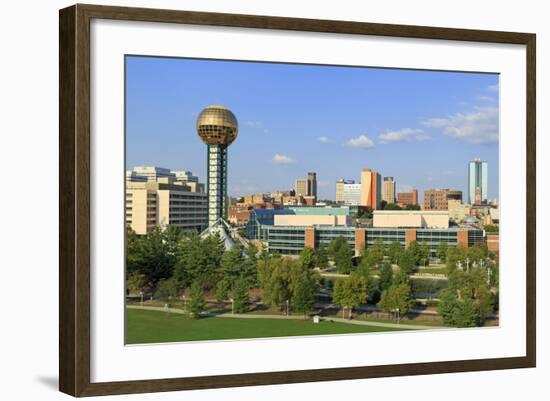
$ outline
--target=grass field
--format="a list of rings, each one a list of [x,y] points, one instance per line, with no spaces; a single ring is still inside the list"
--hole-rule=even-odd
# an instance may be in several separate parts
[[[391,331],[399,331],[399,329],[366,326],[326,321],[316,324],[309,320],[261,319],[207,317],[199,319],[193,319],[181,314],[169,314],[165,312],[127,309],[126,314],[127,323],[126,327],[127,333],[126,344],[132,344],[208,340],[291,336],[310,335],[380,332]]]

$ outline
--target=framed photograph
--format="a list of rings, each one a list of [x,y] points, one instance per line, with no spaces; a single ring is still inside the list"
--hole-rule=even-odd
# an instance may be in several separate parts
[[[75,5],[60,11],[60,391],[75,396],[87,396],[534,367],[536,362],[535,265],[536,230],[535,145],[535,34],[86,5]]]

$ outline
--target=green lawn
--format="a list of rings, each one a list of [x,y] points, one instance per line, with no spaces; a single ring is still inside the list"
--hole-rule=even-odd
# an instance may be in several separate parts
[[[181,341],[211,340],[272,337],[333,334],[380,332],[387,331],[400,331],[395,329],[358,325],[326,321],[316,324],[309,320],[259,319],[209,317],[198,319],[193,319],[181,314],[169,314],[165,312],[130,309],[126,309],[126,315],[127,323],[126,327],[127,333],[126,344],[174,342]]]

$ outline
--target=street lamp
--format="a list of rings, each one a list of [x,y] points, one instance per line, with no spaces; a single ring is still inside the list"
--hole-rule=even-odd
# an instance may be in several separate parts
[[[285,302],[286,306],[286,316],[289,316],[289,302],[288,298]]]
[[[232,314],[234,314],[234,300],[232,297],[230,300],[232,304]]]

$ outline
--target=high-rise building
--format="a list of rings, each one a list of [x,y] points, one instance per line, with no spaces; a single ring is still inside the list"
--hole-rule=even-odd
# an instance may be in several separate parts
[[[361,184],[360,206],[367,206],[373,209],[379,209],[381,202],[382,188],[381,175],[378,173],[368,168],[366,168],[361,171]]]
[[[448,210],[448,201],[452,199],[462,201],[462,191],[457,190],[445,189],[429,189],[424,192],[423,210]]]
[[[413,191],[405,192],[401,192],[397,193],[397,201],[398,205],[403,206],[414,205],[418,205],[418,190],[416,189],[411,190]]]
[[[383,186],[383,191],[382,200],[388,203],[388,204],[392,203],[391,204],[395,203],[396,195],[396,182],[395,182],[393,177],[384,177]]]
[[[172,176],[158,177],[156,181],[151,180],[127,179],[126,184],[126,222],[136,233],[141,235],[149,232],[156,226],[165,227],[169,225],[175,225],[187,231],[193,231],[200,232],[207,227],[207,195],[203,191],[197,191],[183,182],[175,180]]]
[[[478,203],[487,203],[488,197],[488,163],[477,158],[469,162],[468,173],[468,200],[470,204],[476,204],[476,195],[477,193]]]
[[[317,197],[317,184],[316,173],[314,172],[308,172],[307,181],[307,194],[305,195],[312,197]]]
[[[343,179],[340,179],[336,181],[335,190],[335,199],[336,203],[343,203],[344,201],[344,184],[347,182]]]
[[[164,177],[176,178],[176,174],[169,169],[153,166],[136,166],[131,170],[126,171],[126,177],[127,181],[134,182],[142,182],[146,181],[151,182],[157,182],[159,178]]]
[[[209,226],[216,225],[220,219],[227,220],[227,180],[228,148],[231,143],[236,139],[238,130],[238,122],[235,116],[230,110],[223,106],[207,106],[199,115],[197,120],[196,127],[198,134],[202,140],[207,146],[207,183],[208,205],[208,222]]]
[[[192,172],[190,171],[172,171],[178,181],[193,182],[197,182],[199,181],[197,176],[194,176]]]
[[[356,184],[354,180],[339,179],[336,183],[336,203],[343,204],[352,206],[356,206],[360,205],[361,199],[361,184]]]
[[[126,170],[126,182],[157,182],[170,183],[183,184],[190,187],[191,191],[205,193],[204,183],[200,183],[198,177],[193,175],[192,171],[173,171],[169,169],[153,166],[136,166],[131,170]]]
[[[361,184],[349,183],[344,184],[343,197],[343,204],[353,206],[359,206],[361,201]]]
[[[306,179],[296,179],[295,182],[295,192],[296,196],[308,196],[308,180]]]

